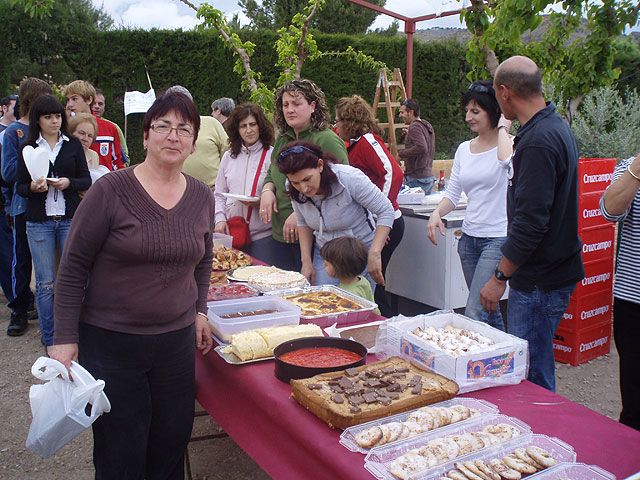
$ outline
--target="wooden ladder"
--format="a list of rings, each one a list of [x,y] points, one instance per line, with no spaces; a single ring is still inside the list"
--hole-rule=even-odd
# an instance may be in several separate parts
[[[400,162],[397,151],[405,145],[398,145],[396,139],[396,130],[408,127],[403,123],[395,123],[396,110],[401,106],[401,102],[407,99],[407,96],[401,72],[399,68],[394,68],[393,73],[392,80],[388,80],[387,73],[385,68],[380,68],[379,75],[375,95],[372,108],[377,119],[377,110],[383,107],[386,111],[388,122],[378,122],[378,125],[387,133],[387,146],[394,157]],[[383,97],[382,101],[380,101],[382,91]]]

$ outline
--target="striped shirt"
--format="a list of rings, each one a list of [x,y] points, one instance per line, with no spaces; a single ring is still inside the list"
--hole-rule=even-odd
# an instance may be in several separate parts
[[[619,215],[613,215],[607,212],[604,203],[604,194],[600,201],[600,207],[603,217],[612,222],[621,222],[620,228],[622,229],[619,239],[619,248],[613,293],[616,298],[635,303],[640,303],[640,291],[638,287],[640,283],[640,191],[639,189],[627,210]],[[616,166],[612,179],[612,184],[625,172],[634,159],[632,157],[622,161]]]

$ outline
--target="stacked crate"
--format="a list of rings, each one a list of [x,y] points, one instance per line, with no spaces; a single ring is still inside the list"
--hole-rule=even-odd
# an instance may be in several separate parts
[[[555,361],[578,365],[609,352],[611,340],[612,306],[612,295],[615,248],[615,225],[609,222],[601,215],[599,204],[601,196],[610,183],[616,163],[616,159],[580,159],[579,164],[579,234],[583,243],[582,253],[585,272],[585,277],[577,286],[554,338]]]

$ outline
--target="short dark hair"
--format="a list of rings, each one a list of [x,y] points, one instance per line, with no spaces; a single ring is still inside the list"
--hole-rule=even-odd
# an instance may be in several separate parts
[[[496,85],[504,85],[511,90],[520,98],[527,99],[533,96],[542,94],[542,73],[540,69],[536,67],[534,71],[528,71],[515,68],[511,65],[506,65],[502,68],[498,68],[495,75],[494,81]]]
[[[20,105],[19,110],[19,117],[24,117],[28,115],[32,104],[39,96],[52,93],[51,87],[43,80],[33,77],[29,77],[22,81],[19,88],[19,101]]]
[[[149,132],[152,122],[158,118],[172,111],[186,123],[190,123],[194,131],[193,144],[195,145],[200,127],[200,117],[196,108],[193,102],[188,96],[183,93],[177,92],[169,92],[156,98],[156,99],[145,115],[143,122],[143,130],[146,138]]]
[[[41,116],[52,114],[61,114],[61,126],[60,130],[64,135],[68,135],[67,126],[67,122],[64,107],[60,101],[54,96],[50,94],[46,94],[38,97],[33,103],[29,112],[29,131],[26,143],[30,144],[34,144],[39,137],[41,132],[41,130],[38,122]]]
[[[287,144],[278,152],[277,161],[278,170],[285,175],[292,174],[304,169],[311,168],[317,168],[320,159],[324,160],[324,167],[321,173],[321,180],[320,187],[326,195],[330,195],[331,189],[331,185],[337,181],[337,177],[329,166],[330,163],[336,163],[337,159],[331,152],[322,150],[322,148],[315,144],[303,141],[295,141]],[[307,197],[289,184],[287,192],[291,199],[300,203],[306,203]],[[303,147],[299,153],[289,153],[282,157],[281,154],[297,146]]]
[[[2,98],[0,101],[0,107],[4,106],[8,106],[11,102],[12,101],[17,101],[18,99],[18,95],[16,94],[12,94]]]
[[[99,94],[106,98],[103,90],[99,89],[100,88],[95,88],[95,92],[97,96]]]
[[[461,105],[463,109],[472,101],[473,101],[489,115],[492,128],[496,128],[502,112],[496,98],[492,80],[482,80],[477,82],[472,83],[468,90],[463,95],[461,99]]]
[[[233,157],[237,157],[241,150],[243,144],[239,132],[239,126],[240,122],[249,116],[253,115],[258,125],[259,131],[259,137],[262,144],[265,149],[269,149],[274,141],[274,129],[260,106],[252,102],[248,102],[240,105],[233,110],[230,115],[225,124],[225,129],[228,134],[231,154]]]
[[[321,247],[320,254],[323,259],[333,265],[337,277],[341,279],[355,277],[362,273],[367,266],[368,262],[368,249],[366,244],[362,241],[354,237],[348,236],[333,239],[327,242]]]
[[[418,100],[417,100],[413,98],[409,98],[403,101],[402,100],[401,105],[406,107],[407,110],[412,110],[414,113],[415,118],[420,116],[420,106]]]

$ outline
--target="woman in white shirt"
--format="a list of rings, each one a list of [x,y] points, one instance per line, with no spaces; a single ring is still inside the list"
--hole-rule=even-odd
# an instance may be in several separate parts
[[[487,323],[504,331],[504,323],[500,312],[492,313],[485,311],[481,306],[479,296],[481,289],[494,273],[502,256],[501,247],[506,238],[507,228],[506,199],[509,163],[513,148],[509,132],[510,122],[502,116],[491,82],[486,80],[473,83],[460,101],[466,112],[466,121],[477,136],[471,140],[462,143],[457,149],[452,170],[444,197],[430,217],[427,229],[428,238],[437,245],[437,230],[444,236],[444,226],[441,218],[455,208],[463,191],[468,196],[468,203],[462,229],[463,233],[458,245],[458,251],[469,292],[465,313],[467,317]]]

